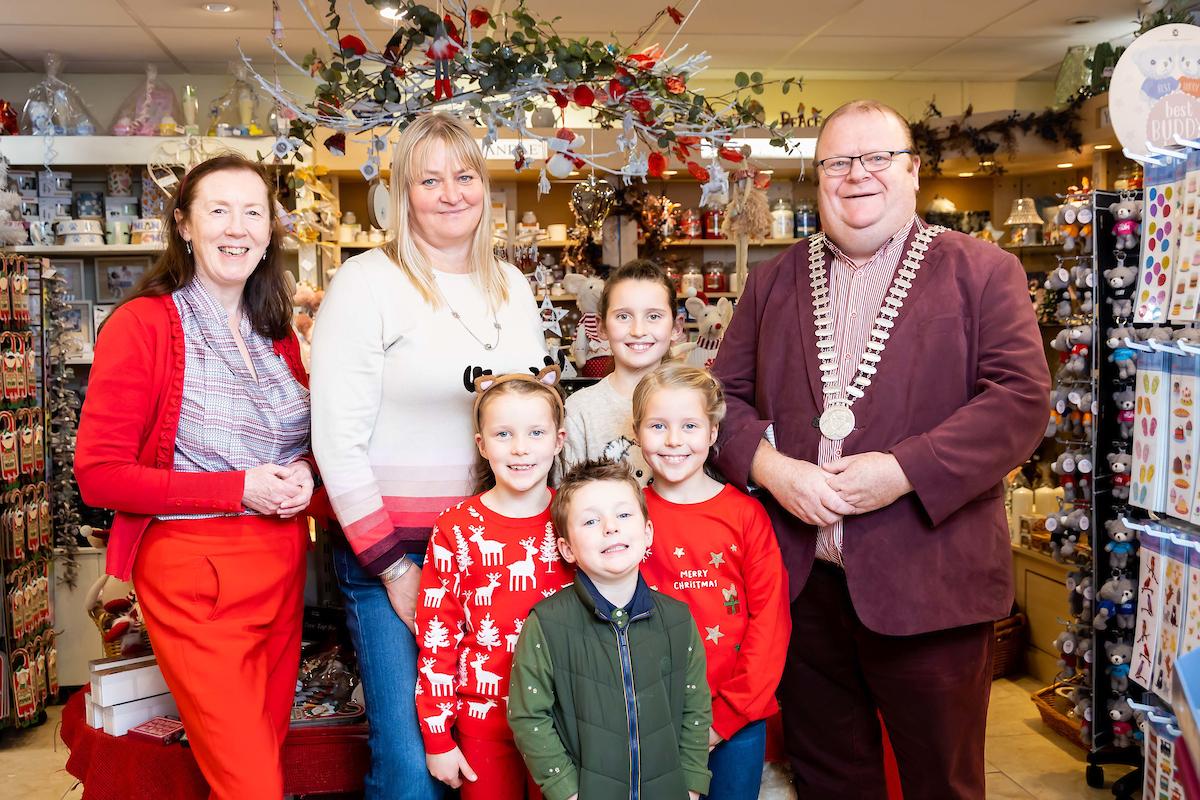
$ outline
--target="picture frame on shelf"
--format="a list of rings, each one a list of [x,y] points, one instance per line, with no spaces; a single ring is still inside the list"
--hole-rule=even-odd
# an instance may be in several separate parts
[[[93,315],[93,302],[86,300],[77,300],[65,304],[63,324],[64,328],[63,341],[66,347],[68,357],[84,355],[91,352],[94,340]]]
[[[98,333],[101,325],[107,318],[115,308],[116,304],[96,304],[93,308],[93,339]]]
[[[57,258],[51,260],[51,265],[57,274],[61,275],[66,283],[65,300],[70,301],[83,300],[86,296],[84,288],[84,264],[83,259],[73,258],[67,259]]]
[[[122,301],[151,266],[152,260],[147,256],[114,256],[95,258],[97,288],[96,303],[111,304]]]

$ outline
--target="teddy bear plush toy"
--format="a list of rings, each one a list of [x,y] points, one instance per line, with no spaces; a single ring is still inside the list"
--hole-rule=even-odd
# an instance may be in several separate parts
[[[567,292],[575,295],[580,316],[572,349],[579,374],[584,377],[601,378],[613,371],[614,363],[609,342],[601,333],[603,326],[598,311],[605,281],[598,277],[570,273],[564,276],[562,283]]]
[[[698,323],[699,335],[696,342],[683,343],[673,348],[672,353],[675,357],[683,357],[690,366],[705,368],[711,368],[720,346],[724,334],[728,327],[733,315],[733,304],[726,298],[720,298],[715,306],[709,305],[703,296],[687,297],[685,305],[688,312]]]
[[[1055,308],[1055,318],[1064,323],[1072,314],[1072,307],[1069,290],[1072,281],[1070,271],[1061,267],[1051,271],[1044,284],[1045,290],[1055,292],[1058,298]]]
[[[1064,514],[1049,515],[1045,521],[1046,528],[1050,535],[1052,557],[1061,564],[1067,557],[1075,553],[1080,535],[1087,530],[1089,523],[1087,513],[1083,508],[1073,510]]]
[[[1108,360],[1115,365],[1119,380],[1126,380],[1135,376],[1136,372],[1136,352],[1125,344],[1126,337],[1132,341],[1136,338],[1136,331],[1131,325],[1124,325],[1118,325],[1108,329],[1106,343],[1112,351]]]
[[[1081,263],[1071,269],[1072,281],[1078,291],[1079,301],[1079,314],[1090,314],[1094,312],[1093,291],[1094,274],[1089,263]]]
[[[1057,663],[1060,669],[1057,679],[1066,680],[1074,676],[1076,671],[1078,638],[1069,630],[1065,630],[1054,640],[1054,645],[1059,654]]]
[[[1058,476],[1058,485],[1064,489],[1064,502],[1069,504],[1075,502],[1076,496],[1076,479],[1074,459],[1069,452],[1063,452],[1051,466],[1051,470]],[[1050,520],[1053,516],[1047,518],[1047,529],[1050,530]]]
[[[1133,713],[1124,695],[1108,699],[1108,717],[1112,720],[1113,744],[1119,748],[1126,748],[1132,746],[1134,728],[1132,723]]]
[[[1071,687],[1065,694],[1066,699],[1072,704],[1072,713],[1080,724],[1080,738],[1085,741],[1090,737],[1091,724],[1093,719],[1092,698],[1089,690],[1082,687]]]
[[[1135,419],[1135,412],[1136,394],[1134,389],[1126,389],[1113,393],[1114,404],[1118,411],[1117,418],[1119,425],[1119,434],[1121,438],[1127,440],[1131,438]]]
[[[1128,502],[1129,495],[1131,464],[1131,456],[1127,453],[1115,452],[1107,454],[1107,458],[1112,476],[1112,496],[1115,501]],[[1106,525],[1114,523],[1120,526],[1126,533],[1131,534],[1118,519],[1109,521]],[[1121,559],[1121,563],[1112,562],[1114,567],[1125,568],[1124,559]],[[1129,550],[1123,551],[1128,555]],[[1109,548],[1110,553],[1115,552]],[[1127,538],[1121,541],[1129,541]]]
[[[1132,629],[1134,625],[1134,605],[1135,591],[1133,582],[1124,577],[1114,576],[1105,582],[1097,593],[1096,610],[1093,625],[1097,630],[1107,630],[1109,622],[1115,620],[1118,629]]]
[[[1129,318],[1133,314],[1132,296],[1136,288],[1137,273],[1133,268],[1122,265],[1103,270],[1103,276],[1110,290],[1106,293],[1106,301],[1112,305],[1114,317],[1121,319]]]
[[[1114,221],[1112,232],[1115,238],[1115,248],[1119,250],[1138,250],[1140,235],[1140,226],[1142,210],[1142,202],[1134,200],[1122,200],[1109,206],[1109,211],[1113,215]]]
[[[1114,692],[1123,693],[1127,691],[1130,666],[1132,655],[1132,645],[1122,642],[1105,642],[1105,648],[1107,661],[1106,672],[1110,675],[1111,686]]]

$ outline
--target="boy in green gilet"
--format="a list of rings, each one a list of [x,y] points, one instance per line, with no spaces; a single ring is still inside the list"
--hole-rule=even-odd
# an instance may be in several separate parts
[[[648,589],[638,569],[653,534],[641,488],[623,463],[591,461],[578,464],[563,477],[550,508],[562,556],[577,568],[573,591],[565,590],[535,605],[523,628],[514,656],[508,710],[515,741],[546,800],[684,800],[708,792],[710,774],[706,767],[712,702],[706,681],[704,649],[687,605]]]

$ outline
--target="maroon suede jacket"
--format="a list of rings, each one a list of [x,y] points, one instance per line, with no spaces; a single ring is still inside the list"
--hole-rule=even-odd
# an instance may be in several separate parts
[[[1013,596],[1010,543],[1001,490],[1002,476],[1029,456],[1043,437],[1049,410],[1049,372],[1023,269],[1015,257],[992,244],[949,231],[935,238],[911,289],[866,395],[855,403],[856,429],[844,440],[843,455],[874,451],[893,453],[915,490],[878,511],[845,518],[843,557],[851,599],[861,620],[870,630],[889,635],[909,635],[1003,618],[1009,613]],[[715,463],[735,486],[747,488],[752,459],[767,426],[773,424],[777,448],[785,455],[816,463],[820,433],[815,425],[822,395],[808,273],[808,244],[801,243],[752,271],[713,368],[726,390],[728,409],[716,447]],[[792,600],[802,591],[814,561],[816,533],[763,492],[759,494],[771,516],[788,571]]]

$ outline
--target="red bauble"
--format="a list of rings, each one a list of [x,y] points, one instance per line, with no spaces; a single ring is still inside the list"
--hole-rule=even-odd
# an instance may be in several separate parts
[[[610,80],[608,87],[608,92],[613,100],[618,100],[627,92],[627,88],[617,77]]]
[[[581,85],[576,87],[573,93],[573,100],[579,106],[584,107],[588,107],[592,106],[596,99],[595,92],[589,87],[585,85]]]
[[[652,152],[648,158],[648,176],[654,178],[661,178],[665,170],[667,163],[665,156],[659,152]]]
[[[362,56],[367,52],[367,48],[361,39],[353,35],[345,35],[339,41],[339,47],[343,50],[350,49],[355,56]]]
[[[472,28],[478,28],[487,23],[490,18],[489,12],[481,6],[471,10],[469,14],[469,23]]]
[[[562,92],[556,89],[550,89],[549,93],[559,108],[566,108],[570,101]]]

